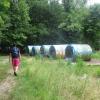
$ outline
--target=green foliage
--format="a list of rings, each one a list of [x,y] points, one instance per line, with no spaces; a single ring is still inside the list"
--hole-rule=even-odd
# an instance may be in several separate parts
[[[98,70],[95,72],[95,76],[99,78],[100,78],[100,70]]]
[[[92,45],[94,45],[92,46],[96,49],[100,49],[100,5],[99,4],[97,5],[93,5],[90,9],[90,13],[85,20],[84,25],[84,35],[86,40],[84,41],[88,40],[86,41],[88,42]]]
[[[0,54],[0,83],[5,77],[6,79],[6,77],[8,73],[7,72],[9,67],[8,60],[5,56],[1,56]]]
[[[4,31],[3,35],[3,39],[2,43],[6,44],[10,44],[14,42],[15,42],[19,45],[22,45],[23,43],[24,41],[25,43],[26,37],[27,39],[26,35],[29,25],[28,26],[29,22],[28,24],[29,18],[28,11],[28,7],[25,1],[26,0],[20,0],[16,3],[12,1],[10,3],[9,13],[9,17],[10,21],[9,22],[9,26],[7,27],[7,31]]]
[[[33,1],[33,5],[30,8],[30,17],[32,26],[31,30],[32,28],[32,31],[29,37],[33,37],[35,39],[33,40],[34,42],[32,43],[37,44],[43,44],[50,43],[50,41],[54,41],[52,42],[56,41],[55,39],[55,35],[57,38],[58,26],[59,24],[63,18],[62,17],[63,9],[61,5],[59,3],[52,0],[52,1],[48,3],[47,0],[42,0],[44,1]],[[45,2],[45,6],[44,4]]]
[[[67,62],[61,59],[59,63],[59,59],[57,60],[42,59],[38,58],[24,57],[22,60],[22,67],[19,72],[18,74],[18,78],[16,80],[17,83],[11,94],[9,96],[9,100],[64,100],[68,99],[73,100],[90,100],[94,98],[98,98],[99,100],[99,94],[95,95],[94,94],[98,92],[98,87],[100,86],[99,81],[99,79],[95,78],[93,78],[93,72],[89,77],[89,73],[94,70],[95,72],[96,68],[97,67],[90,68],[92,67],[88,67],[79,60],[77,64],[66,64]],[[83,67],[85,67],[88,72],[87,75],[85,72]],[[73,73],[77,70],[75,70],[76,66],[77,68],[78,73]],[[98,68],[99,70],[99,67]]]
[[[32,45],[35,44],[50,44],[73,43],[88,43],[92,45],[93,45],[94,48],[99,49],[100,47],[100,39],[99,41],[100,35],[100,9],[99,5],[94,5],[90,7],[92,8],[87,7],[86,2],[87,4],[87,0],[62,0],[62,4],[59,3],[59,0],[0,0],[0,44],[4,45],[8,45],[14,42],[15,42],[19,45],[22,46],[30,44]]]
[[[67,8],[65,8],[66,13],[66,17],[64,21],[64,22],[59,25],[59,28],[63,30],[66,34],[65,34],[67,39],[69,40],[67,42],[73,43],[72,42],[76,43],[74,42],[79,43],[83,41],[81,41],[83,38],[83,30],[84,26],[83,28],[83,22],[88,13],[88,11],[86,7],[85,6],[85,1],[83,0],[63,0],[64,2],[64,6],[65,4]],[[78,37],[80,38],[77,38]]]
[[[77,59],[77,63],[75,67],[75,74],[78,75],[82,75],[87,74],[86,66],[84,62],[79,58]]]
[[[19,0],[18,5],[14,4],[11,5],[11,18],[12,28],[11,26],[12,35],[16,37],[13,37],[13,38],[17,43],[18,45],[18,41],[20,43],[23,42],[21,43],[25,42],[25,40],[27,37],[26,36],[29,25],[28,20],[29,22],[28,8],[27,3],[26,5],[25,0],[21,1],[23,0]],[[14,9],[15,7],[15,11]]]
[[[92,58],[96,59],[100,59],[100,51],[94,51],[92,55]]]
[[[9,1],[7,0],[0,0],[0,44],[1,42],[2,37],[3,38],[2,34],[3,35],[2,31],[6,30],[6,28],[8,24],[9,19],[8,14],[9,5]]]

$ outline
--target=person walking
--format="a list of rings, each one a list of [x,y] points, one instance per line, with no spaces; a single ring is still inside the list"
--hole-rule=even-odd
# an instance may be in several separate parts
[[[20,49],[15,45],[17,44],[13,44],[13,45],[10,49],[9,61],[12,63],[13,71],[14,71],[14,75],[17,76],[17,72],[20,64],[21,54],[20,53]]]

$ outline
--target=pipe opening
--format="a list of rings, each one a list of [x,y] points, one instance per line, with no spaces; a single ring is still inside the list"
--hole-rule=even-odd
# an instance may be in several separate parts
[[[54,46],[51,46],[49,51],[50,53],[50,57],[51,57],[55,58],[56,56],[56,51]]]
[[[73,56],[73,47],[69,46],[67,46],[67,48],[65,50],[65,57],[68,58],[72,58]]]
[[[40,49],[40,53],[43,57],[45,54],[44,46],[41,46]]]
[[[36,55],[36,51],[34,47],[32,49],[32,56],[35,56]]]

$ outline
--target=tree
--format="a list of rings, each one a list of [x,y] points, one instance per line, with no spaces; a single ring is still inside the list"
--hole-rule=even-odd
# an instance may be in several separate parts
[[[98,5],[94,5],[90,7],[90,12],[86,19],[85,18],[84,25],[84,33],[85,41],[86,41],[96,49],[100,49],[100,4],[96,4]]]
[[[34,1],[33,5],[30,9],[30,16],[32,27],[33,32],[30,37],[34,36],[33,37],[34,43],[44,44],[45,43],[51,43],[51,41],[54,42],[56,41],[57,37],[58,26],[63,18],[61,17],[62,15],[62,11],[63,11],[62,7],[59,3],[54,0],[51,0],[53,1],[48,3],[47,0],[42,0],[44,1]],[[44,4],[45,1],[45,6]]]
[[[44,6],[48,4],[48,0],[26,0],[27,3],[31,9],[32,8],[34,4],[44,5]],[[44,4],[45,4],[45,5]]]
[[[8,0],[0,0],[0,43],[1,43],[3,36],[3,31],[7,29],[6,28],[8,25],[9,20],[8,11],[10,4]]]
[[[87,17],[88,12],[86,6],[85,8],[86,0],[63,0],[63,3],[65,10],[66,15],[64,16],[66,16],[64,21],[59,25],[59,27],[64,33],[65,38],[65,42],[71,43],[75,42],[74,43],[76,42],[77,43],[81,42],[83,36],[82,32],[83,34],[83,22],[86,15]]]
[[[29,29],[29,20],[28,7],[25,0],[17,0],[15,3],[15,0],[11,0],[13,1],[10,1],[10,7],[9,12],[10,22],[9,22],[10,24],[8,28],[7,27],[8,31],[4,33],[4,37],[5,37],[3,41],[3,43],[8,44],[10,44],[14,42],[19,45],[23,45],[23,44],[25,41],[27,37],[26,38],[28,27]]]

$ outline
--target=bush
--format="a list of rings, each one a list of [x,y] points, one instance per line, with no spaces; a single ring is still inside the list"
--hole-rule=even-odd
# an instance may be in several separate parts
[[[100,78],[100,70],[98,70],[95,72],[95,76]]]

